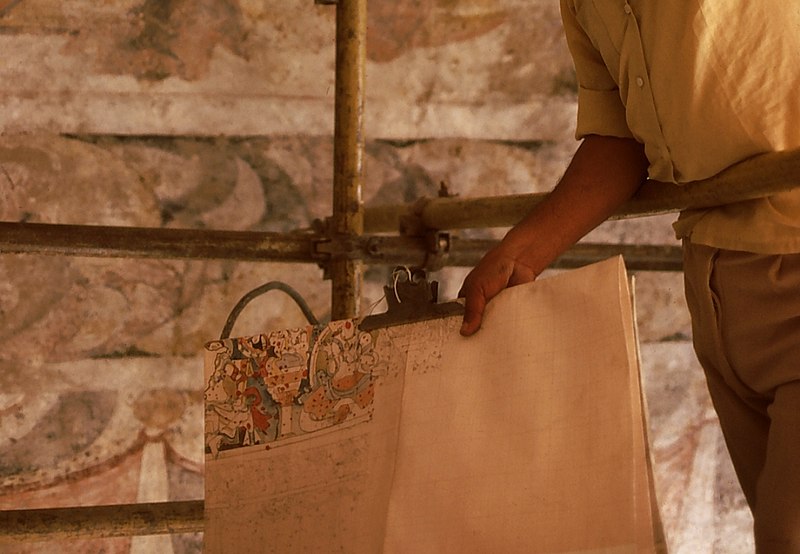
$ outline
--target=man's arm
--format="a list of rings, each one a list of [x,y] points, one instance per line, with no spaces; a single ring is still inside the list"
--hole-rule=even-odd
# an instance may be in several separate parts
[[[488,252],[466,278],[459,294],[465,298],[466,308],[461,334],[468,337],[479,329],[486,303],[507,287],[532,281],[559,256],[587,233],[604,221],[635,193],[646,178],[648,164],[643,145],[632,139],[590,135],[582,142],[563,177],[554,190],[518,224],[510,230],[498,246]]]

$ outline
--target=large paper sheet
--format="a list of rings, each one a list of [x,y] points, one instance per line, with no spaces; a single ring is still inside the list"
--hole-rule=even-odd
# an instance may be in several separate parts
[[[622,259],[613,259],[505,291],[489,305],[481,332],[467,340],[458,334],[458,316],[364,332],[352,321],[209,343],[206,352],[206,551],[212,553],[246,550],[262,552],[445,553],[653,552],[654,548],[652,505],[632,309]]]

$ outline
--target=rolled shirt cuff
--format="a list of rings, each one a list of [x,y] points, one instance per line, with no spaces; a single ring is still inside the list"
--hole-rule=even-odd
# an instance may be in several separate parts
[[[635,138],[627,125],[625,108],[621,101],[618,88],[606,91],[579,88],[578,95],[578,110],[576,134],[576,138],[580,140],[588,135],[612,136],[622,138]]]

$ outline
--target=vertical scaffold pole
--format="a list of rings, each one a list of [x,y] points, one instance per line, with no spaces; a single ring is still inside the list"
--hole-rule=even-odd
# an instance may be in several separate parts
[[[336,67],[334,153],[333,209],[331,232],[340,239],[362,235],[364,217],[361,196],[363,173],[363,153],[364,149],[363,120],[365,85],[366,45],[366,0],[338,0],[336,4]],[[362,280],[362,263],[358,260],[339,258],[331,261],[330,274],[332,282],[332,319],[352,318],[358,315]]]

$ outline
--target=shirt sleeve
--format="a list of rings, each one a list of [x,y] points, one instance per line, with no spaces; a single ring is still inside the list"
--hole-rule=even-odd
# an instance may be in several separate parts
[[[576,138],[581,139],[590,134],[628,138],[633,137],[626,121],[625,107],[621,99],[618,85],[611,75],[599,52],[577,19],[574,0],[561,0],[561,14],[567,42],[576,70],[578,86],[578,109]]]

